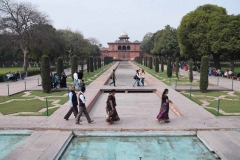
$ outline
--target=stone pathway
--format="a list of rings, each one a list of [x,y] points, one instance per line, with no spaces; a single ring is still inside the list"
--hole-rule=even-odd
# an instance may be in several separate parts
[[[68,102],[61,107],[49,117],[40,117],[0,116],[0,129],[30,129],[34,130],[29,141],[23,141],[19,148],[15,148],[8,156],[12,159],[52,159],[56,157],[56,153],[62,148],[65,149],[64,144],[68,141],[70,134],[74,129],[75,132],[88,131],[114,131],[118,132],[129,131],[145,132],[150,131],[172,132],[175,133],[185,131],[190,131],[200,135],[200,131],[205,132],[216,131],[219,137],[207,136],[203,137],[205,144],[209,144],[208,148],[212,148],[222,159],[226,159],[239,157],[237,150],[240,151],[240,144],[231,142],[225,138],[220,138],[222,133],[218,131],[237,131],[228,135],[234,137],[236,142],[240,140],[240,135],[238,131],[240,129],[239,116],[231,117],[216,117],[172,88],[166,85],[150,74],[146,73],[146,81],[147,85],[143,87],[132,87],[133,80],[133,76],[138,67],[131,62],[120,62],[120,66],[116,63],[88,86],[85,94],[87,101],[87,109],[90,113],[91,118],[95,120],[93,124],[88,124],[85,117],[81,118],[81,125],[76,125],[75,120],[72,115],[68,121],[63,119],[69,108]],[[117,108],[121,121],[109,126],[105,121],[106,115],[105,110],[106,92],[114,88],[117,90]],[[165,88],[169,88],[169,97],[173,102],[170,113],[171,123],[159,123],[154,120],[159,111],[161,100],[161,94]],[[108,81],[113,69],[116,69],[117,87],[110,86]],[[227,156],[232,155],[231,158]],[[37,138],[31,138],[33,136]],[[221,147],[225,145],[225,148]]]

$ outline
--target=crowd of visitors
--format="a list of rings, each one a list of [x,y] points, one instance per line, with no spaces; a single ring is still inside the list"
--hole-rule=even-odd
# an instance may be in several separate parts
[[[12,82],[18,81],[19,78],[20,80],[21,75],[19,71],[15,72],[15,74],[13,74],[10,72],[6,73],[6,77],[8,78],[8,80],[14,81]]]
[[[65,88],[67,87],[66,80],[67,76],[66,76],[64,71],[63,71],[60,77],[56,74],[58,73],[54,73],[54,75],[51,71],[50,75],[50,79],[51,87],[53,89],[55,88],[56,90],[59,86],[61,88]]]

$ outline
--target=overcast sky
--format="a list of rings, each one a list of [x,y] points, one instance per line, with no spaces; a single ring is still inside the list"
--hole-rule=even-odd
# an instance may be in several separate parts
[[[15,0],[17,1],[30,2],[38,7],[40,11],[47,13],[52,21],[52,25],[57,29],[63,29],[70,28],[75,31],[76,30],[81,31],[85,38],[92,37],[97,38],[104,47],[108,47],[107,42],[113,42],[118,39],[119,36],[122,31],[126,31],[131,41],[137,40],[141,41],[144,35],[148,32],[155,32],[163,28],[168,24],[176,28],[178,27],[183,16],[189,12],[195,10],[198,6],[209,3],[210,4],[214,4],[226,8],[229,14],[239,14],[240,0]]]

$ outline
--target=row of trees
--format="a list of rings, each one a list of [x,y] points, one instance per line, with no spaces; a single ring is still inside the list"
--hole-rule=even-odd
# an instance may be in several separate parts
[[[29,58],[34,61],[38,63],[43,55],[47,55],[49,58],[52,65],[55,65],[55,62],[58,57],[62,57],[65,62],[67,61],[71,64],[72,55],[76,55],[80,61],[80,63],[84,63],[87,57],[91,56],[96,57],[100,55],[100,51],[99,46],[101,46],[98,40],[94,38],[85,39],[81,32],[77,31],[73,31],[70,29],[65,29],[57,30],[51,25],[51,21],[46,14],[41,13],[37,8],[30,3],[20,2],[20,3],[9,0],[0,0],[0,59],[1,63],[8,61],[14,62],[23,61],[23,67],[25,72],[27,71]]]
[[[179,27],[176,29],[168,25],[165,28],[154,33],[147,33],[143,38],[140,48],[143,53],[147,53],[156,56],[164,56],[165,58],[170,57],[174,59],[174,61],[177,56],[181,59],[185,59],[189,60],[191,58],[195,61],[201,61],[201,57],[207,55],[214,63],[214,67],[220,68],[220,60],[229,61],[231,62],[231,68],[234,72],[234,61],[239,60],[240,58],[240,32],[239,28],[240,24],[240,15],[228,15],[225,8],[210,4],[206,4],[185,15],[182,19]]]

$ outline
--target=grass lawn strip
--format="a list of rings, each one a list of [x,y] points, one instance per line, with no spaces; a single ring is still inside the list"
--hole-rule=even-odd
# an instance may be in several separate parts
[[[8,97],[1,97],[0,106],[0,112],[4,115],[10,114],[11,115],[26,115],[24,116],[31,115],[45,115],[42,113],[46,112],[46,97],[48,100],[48,106],[50,111],[53,111],[48,114],[51,115],[56,109],[54,108],[58,108],[62,105],[65,104],[68,100],[68,93],[64,92],[54,92],[47,94],[40,91],[34,91],[30,92],[27,92],[19,93],[15,95]]]
[[[197,92],[192,92],[191,99],[196,103],[204,107],[206,109],[207,107],[209,112],[209,109],[216,111],[218,107],[218,101],[220,98],[220,111],[222,115],[240,115],[240,94],[236,92],[230,91],[222,91],[220,92],[209,92],[205,93]],[[181,92],[184,96],[190,99],[190,93],[188,92]],[[213,113],[213,111],[210,112]]]

